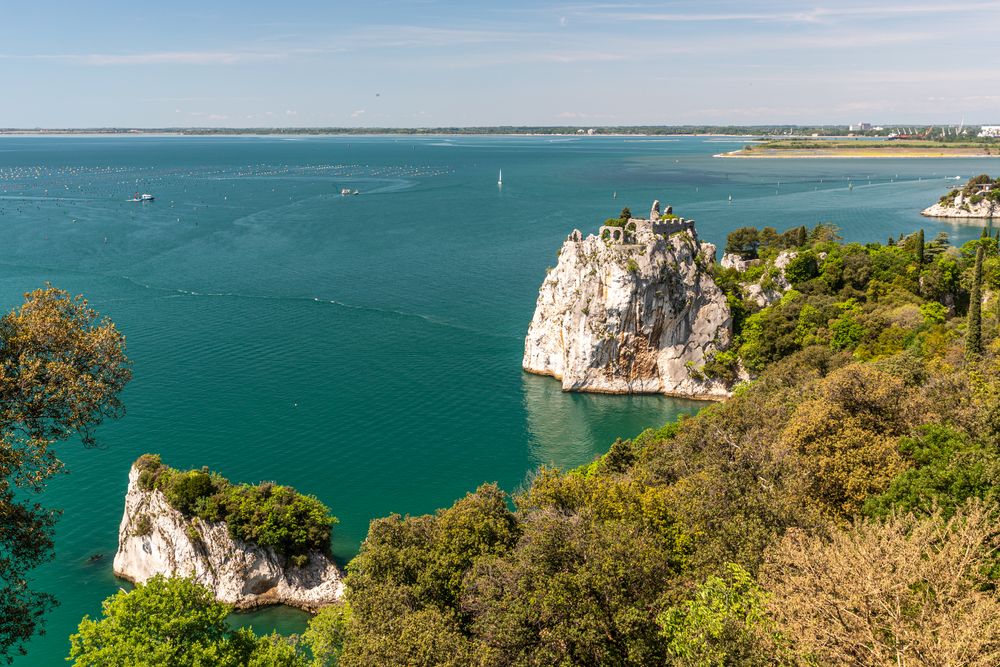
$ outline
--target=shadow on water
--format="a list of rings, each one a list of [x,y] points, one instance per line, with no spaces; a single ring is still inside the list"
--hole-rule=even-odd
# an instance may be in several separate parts
[[[535,465],[558,465],[564,469],[586,464],[606,451],[616,437],[633,437],[647,428],[657,428],[684,415],[694,414],[711,403],[656,395],[612,395],[562,392],[559,380],[525,373],[523,377],[522,390],[527,424],[529,455]]]
[[[291,607],[280,605],[276,605],[250,611],[234,613],[227,618],[227,622],[232,628],[251,627],[258,633],[267,633],[274,631],[284,635],[301,634],[306,628],[311,615],[304,611]]]

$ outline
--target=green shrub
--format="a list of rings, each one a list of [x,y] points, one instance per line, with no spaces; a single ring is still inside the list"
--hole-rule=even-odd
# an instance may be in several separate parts
[[[147,514],[141,514],[136,521],[133,533],[136,536],[141,537],[149,535],[152,533],[152,522],[150,518]]]
[[[307,562],[309,552],[315,550],[329,554],[331,526],[337,522],[326,506],[314,497],[301,494],[291,487],[266,482],[256,486],[247,484],[233,485],[223,477],[206,469],[185,471],[174,470],[162,464],[158,456],[144,455],[134,464],[140,469],[139,484],[143,490],[157,489],[163,493],[169,505],[189,518],[195,518],[208,522],[225,522],[232,537],[264,547],[272,548],[276,553],[291,558],[293,563],[300,566]],[[199,532],[190,524],[189,537],[194,541],[201,538]]]
[[[937,302],[928,302],[920,305],[919,309],[925,323],[930,325],[944,323],[947,318],[947,309],[941,304]]]
[[[729,384],[735,382],[738,378],[739,367],[737,353],[733,350],[728,350],[723,352],[716,352],[704,365],[701,370],[702,374],[707,378],[714,379]]]
[[[287,556],[305,555],[311,550],[329,551],[330,530],[335,520],[330,516],[327,508],[315,497],[300,494],[290,487],[263,483],[259,486],[241,485],[232,487],[224,500],[226,511],[226,521],[231,535],[236,538],[270,548]]]
[[[626,270],[632,273],[638,273],[639,267],[635,260],[630,258],[626,264]]]
[[[809,252],[803,252],[791,260],[784,270],[785,277],[790,283],[794,285],[805,282],[819,276],[819,267],[815,256]]]
[[[163,490],[169,504],[186,516],[194,516],[198,502],[212,495],[216,492],[211,476],[205,472],[192,470],[187,472],[178,472],[170,477],[170,484]]]

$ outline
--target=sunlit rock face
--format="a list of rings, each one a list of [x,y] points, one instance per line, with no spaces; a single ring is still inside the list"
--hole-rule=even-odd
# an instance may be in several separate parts
[[[602,227],[599,234],[585,237],[575,230],[562,245],[557,266],[548,273],[540,289],[535,312],[526,336],[523,369],[561,379],[563,390],[614,393],[653,393],[702,398],[723,398],[729,394],[727,387],[696,372],[714,352],[726,349],[731,341],[731,317],[725,296],[707,271],[715,255],[715,246],[698,241],[692,220],[632,219],[622,228]],[[651,219],[660,213],[654,204]]]

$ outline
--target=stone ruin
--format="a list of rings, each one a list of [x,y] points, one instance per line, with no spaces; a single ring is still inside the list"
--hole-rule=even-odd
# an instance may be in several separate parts
[[[679,217],[670,217],[664,218],[664,216],[673,216],[673,208],[669,205],[661,212],[660,200],[654,200],[648,219],[630,218],[624,227],[600,226],[598,234],[599,238],[615,243],[632,244],[656,235],[668,235],[681,231],[689,231],[694,234],[695,221]],[[578,239],[574,236],[580,233],[574,230],[573,241]]]

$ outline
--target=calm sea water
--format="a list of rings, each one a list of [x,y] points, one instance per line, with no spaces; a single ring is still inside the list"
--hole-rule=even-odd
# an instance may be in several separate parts
[[[110,573],[129,465],[143,452],[158,452],[173,467],[210,466],[238,482],[272,479],[320,497],[341,520],[334,532],[334,553],[344,562],[355,553],[370,519],[392,513],[429,513],[489,480],[513,491],[542,463],[566,467],[587,463],[613,441],[699,409],[700,403],[662,398],[562,394],[555,380],[524,375],[520,369],[523,340],[541,279],[565,236],[576,226],[588,232],[626,205],[643,214],[655,197],[697,221],[700,237],[721,245],[727,232],[742,225],[786,227],[832,221],[849,240],[874,241],[923,227],[931,239],[941,229],[961,241],[978,235],[979,227],[930,222],[917,214],[955,182],[991,168],[990,160],[724,160],[711,157],[742,142],[717,138],[374,137],[312,138],[0,137],[0,224],[5,242],[0,262],[0,306],[17,306],[23,292],[47,282],[86,296],[126,333],[136,377],[124,394],[128,415],[100,429],[98,450],[64,442],[57,448],[70,473],[51,482],[43,500],[66,511],[58,528],[56,561],[36,571],[36,585],[57,595],[62,605],[48,617],[48,634],[32,642],[29,655],[16,664],[61,664],[75,625],[121,585]],[[236,619],[262,629],[299,630],[305,615],[274,609]],[[128,203],[135,191],[156,194],[153,204]],[[360,190],[360,196],[341,197],[343,187]]]

